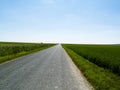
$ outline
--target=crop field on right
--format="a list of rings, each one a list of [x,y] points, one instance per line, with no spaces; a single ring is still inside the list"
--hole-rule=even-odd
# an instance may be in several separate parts
[[[115,73],[119,75],[120,75],[120,45],[66,45],[68,46],[66,47],[71,49],[78,54],[83,57],[96,64],[99,66],[104,67],[102,68],[106,68]]]
[[[77,66],[82,72],[83,74],[93,86],[94,86],[95,90],[120,90],[120,45],[92,45],[76,44],[64,44],[63,46],[74,62]]]

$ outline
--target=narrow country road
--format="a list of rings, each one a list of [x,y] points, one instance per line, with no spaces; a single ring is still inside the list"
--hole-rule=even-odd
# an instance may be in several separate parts
[[[73,63],[72,61],[65,51],[61,46],[62,45],[57,45],[48,49],[41,51],[28,55],[18,58],[15,60],[1,64],[0,65],[0,90],[92,90],[90,85],[82,75]]]

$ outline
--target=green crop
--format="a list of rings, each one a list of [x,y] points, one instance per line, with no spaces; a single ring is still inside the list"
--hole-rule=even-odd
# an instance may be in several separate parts
[[[66,47],[72,50],[81,56],[87,59],[93,63],[94,63],[99,66],[107,69],[111,71],[112,72],[116,73],[116,74],[120,75],[120,45],[65,45]]]
[[[19,54],[28,54],[26,53],[37,51],[51,46],[55,44],[44,44],[40,43],[42,44],[38,43],[16,43],[8,42],[10,43],[6,42],[0,42],[0,63],[10,59],[13,59],[13,57],[22,56]]]
[[[107,69],[105,69],[101,67],[100,67],[97,65],[84,58],[72,50],[73,49],[66,48],[67,45],[63,45],[64,48],[70,56],[76,65],[82,72],[82,73],[92,85],[93,86],[95,90],[120,90],[120,77],[117,75],[111,72]],[[79,48],[78,49],[79,51]]]

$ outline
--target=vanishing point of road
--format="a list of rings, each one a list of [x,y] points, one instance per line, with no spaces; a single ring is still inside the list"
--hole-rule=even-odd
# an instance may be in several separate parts
[[[38,52],[21,57],[11,61],[0,64],[0,90],[92,90],[92,87],[87,81],[81,73],[76,67],[73,63],[72,61],[65,51],[61,46],[62,45],[57,45],[52,47]]]

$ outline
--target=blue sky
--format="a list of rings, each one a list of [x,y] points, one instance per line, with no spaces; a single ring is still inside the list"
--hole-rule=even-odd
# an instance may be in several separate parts
[[[120,43],[120,0],[0,0],[0,41],[5,41],[34,42],[48,42],[53,43],[51,42],[60,43],[96,43],[100,44],[113,43]]]

